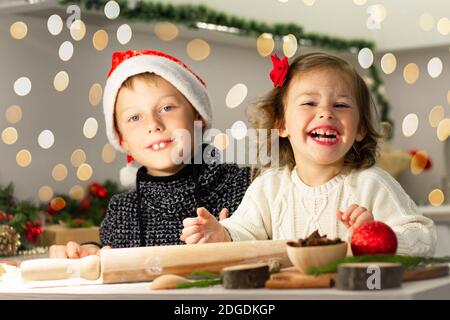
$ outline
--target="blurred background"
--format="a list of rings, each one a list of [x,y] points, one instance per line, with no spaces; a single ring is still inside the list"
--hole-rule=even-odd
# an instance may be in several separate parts
[[[0,188],[14,183],[14,197],[37,203],[49,203],[60,193],[75,201],[85,201],[97,181],[103,188],[105,181],[119,182],[119,169],[125,164],[125,156],[114,151],[107,141],[102,110],[102,93],[113,52],[131,49],[150,49],[164,51],[183,60],[206,81],[213,104],[213,127],[217,129],[208,139],[221,149],[232,148],[245,137],[247,127],[246,108],[273,85],[268,76],[271,69],[270,55],[274,53],[291,57],[311,51],[327,51],[349,60],[364,77],[372,92],[390,138],[382,142],[379,164],[397,179],[423,212],[438,222],[439,240],[437,254],[450,254],[450,145],[450,2],[446,0],[410,1],[368,0],[145,0],[113,1],[91,0],[62,1],[54,0],[0,0]]]

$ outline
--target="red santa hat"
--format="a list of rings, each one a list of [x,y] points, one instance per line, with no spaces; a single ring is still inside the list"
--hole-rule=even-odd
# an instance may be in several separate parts
[[[204,120],[207,129],[211,126],[212,118],[211,103],[206,88],[206,83],[183,62],[172,56],[162,52],[150,50],[129,50],[122,52],[114,52],[112,58],[112,65],[107,78],[103,96],[103,107],[107,136],[111,145],[121,152],[125,152],[121,146],[119,134],[115,129],[114,122],[114,111],[117,95],[123,83],[130,77],[141,73],[148,72],[153,73],[160,76],[170,83],[178,90],[182,93]],[[121,174],[122,184],[129,185],[133,183],[132,177],[135,170],[125,173],[122,169]],[[126,169],[132,169],[131,164],[132,160],[128,156]]]

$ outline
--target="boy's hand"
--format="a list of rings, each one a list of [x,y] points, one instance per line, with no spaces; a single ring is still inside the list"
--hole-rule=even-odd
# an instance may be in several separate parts
[[[350,240],[355,230],[363,224],[363,223],[373,221],[375,220],[373,214],[369,212],[366,208],[358,206],[357,204],[352,204],[345,212],[339,211],[337,213],[337,219],[341,221],[348,229],[348,239]]]
[[[49,258],[62,258],[77,259],[85,257],[89,255],[100,255],[100,248],[96,245],[88,244],[80,246],[79,244],[73,241],[69,241],[66,245],[52,245],[49,249]],[[104,246],[101,250],[106,249],[110,249],[110,246]]]
[[[186,244],[205,243],[218,242],[231,241],[227,231],[217,220],[214,216],[209,213],[204,207],[197,209],[197,218],[187,218],[183,220],[183,228],[181,237],[180,235],[180,240],[184,241]],[[222,220],[228,217],[228,211],[225,207],[219,214],[219,219]]]

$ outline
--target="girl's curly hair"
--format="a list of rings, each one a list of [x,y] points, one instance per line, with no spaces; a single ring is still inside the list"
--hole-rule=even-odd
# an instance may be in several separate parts
[[[355,99],[359,109],[359,128],[365,130],[366,134],[362,141],[356,141],[346,155],[344,162],[344,166],[348,168],[369,168],[375,164],[378,153],[378,139],[382,137],[378,130],[379,123],[377,110],[366,84],[354,68],[346,61],[340,58],[330,54],[321,52],[315,52],[297,56],[289,66],[289,70],[284,83],[282,87],[274,88],[248,108],[248,116],[250,124],[256,129],[267,129],[268,135],[263,141],[258,140],[257,144],[258,152],[263,149],[271,153],[271,146],[274,139],[278,139],[279,152],[278,157],[279,166],[287,166],[292,169],[295,165],[295,161],[293,151],[290,143],[287,138],[279,137],[275,137],[270,133],[270,129],[279,128],[280,124],[284,123],[285,109],[285,100],[289,88],[294,79],[304,73],[315,69],[330,68],[337,70],[348,76],[352,85]],[[261,165],[255,172],[255,176],[259,174],[259,170],[273,166],[272,160]]]

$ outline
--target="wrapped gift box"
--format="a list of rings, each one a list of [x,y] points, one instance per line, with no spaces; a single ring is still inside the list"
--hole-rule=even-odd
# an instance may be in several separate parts
[[[99,227],[75,228],[70,228],[65,226],[59,225],[50,225],[43,228],[43,232],[39,240],[39,243],[41,246],[62,245],[66,244],[69,241],[74,241],[78,243],[86,242],[91,241],[100,242],[99,235]]]

